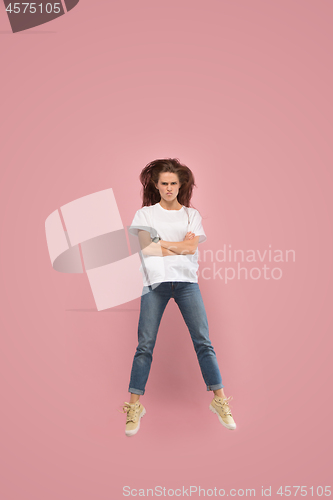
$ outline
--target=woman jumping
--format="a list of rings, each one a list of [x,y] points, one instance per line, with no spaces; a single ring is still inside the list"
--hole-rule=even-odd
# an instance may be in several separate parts
[[[224,395],[222,380],[214,349],[209,338],[208,323],[205,308],[199,287],[197,274],[198,266],[198,244],[207,239],[202,225],[200,213],[195,209],[189,207],[193,188],[195,184],[191,170],[176,159],[157,159],[149,164],[141,171],[140,180],[143,186],[143,199],[142,208],[137,211],[129,230],[133,234],[138,235],[141,247],[143,283],[138,330],[138,343],[134,357],[129,384],[130,402],[125,402],[122,412],[127,413],[125,435],[134,436],[140,428],[140,419],[147,412],[139,399],[144,393],[151,366],[157,334],[162,316],[170,298],[175,299],[190,333],[207,391],[214,391],[214,397],[209,407],[217,416],[220,422],[228,429],[235,429],[236,425],[230,410],[229,403],[232,396],[228,398]]]

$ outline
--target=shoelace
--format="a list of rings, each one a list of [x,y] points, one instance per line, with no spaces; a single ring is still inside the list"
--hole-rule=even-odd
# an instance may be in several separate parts
[[[123,413],[127,413],[127,417],[126,422],[127,423],[131,421],[134,423],[136,422],[137,413],[138,411],[138,407],[135,406],[135,404],[131,405],[127,402],[125,402],[123,406],[122,411],[118,410],[119,412]]]
[[[229,405],[229,401],[234,398],[231,396],[227,397],[229,398],[224,398],[223,397],[222,402],[218,401],[215,400],[219,406],[222,406],[222,409],[225,414],[228,415],[232,416],[232,414]]]

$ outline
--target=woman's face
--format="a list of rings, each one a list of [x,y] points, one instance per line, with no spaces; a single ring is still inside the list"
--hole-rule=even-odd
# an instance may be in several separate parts
[[[180,185],[177,173],[166,172],[162,172],[164,173],[160,173],[159,178],[158,184],[156,186],[159,191],[161,196],[165,201],[170,202],[176,199],[179,191]]]

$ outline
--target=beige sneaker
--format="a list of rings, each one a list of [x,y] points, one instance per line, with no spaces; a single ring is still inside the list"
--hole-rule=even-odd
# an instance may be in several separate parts
[[[220,422],[224,426],[229,429],[236,429],[236,425],[232,416],[229,406],[229,402],[232,398],[232,395],[228,398],[223,398],[215,396],[210,405],[209,408],[213,413],[217,414]]]
[[[132,436],[136,434],[139,430],[140,426],[140,421],[141,417],[145,415],[146,411],[142,404],[138,401],[134,404],[132,404],[125,402],[122,413],[127,413],[126,425],[125,434],[128,436]]]

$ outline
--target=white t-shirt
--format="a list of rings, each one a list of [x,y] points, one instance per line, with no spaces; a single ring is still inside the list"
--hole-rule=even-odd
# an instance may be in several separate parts
[[[152,238],[158,235],[164,241],[176,242],[183,241],[187,232],[192,231],[196,236],[200,236],[199,243],[204,242],[207,238],[201,222],[202,218],[200,214],[196,209],[182,206],[181,210],[168,210],[163,208],[158,201],[155,205],[145,206],[138,210],[135,215],[129,230],[131,234],[137,235],[140,228],[149,232]],[[198,282],[197,270],[199,266],[198,261],[198,248],[194,254],[163,256],[144,256],[141,251],[142,264],[140,270],[143,276],[143,282],[144,286],[152,285],[159,282],[174,281]]]

